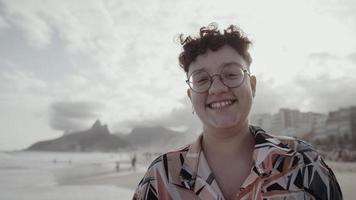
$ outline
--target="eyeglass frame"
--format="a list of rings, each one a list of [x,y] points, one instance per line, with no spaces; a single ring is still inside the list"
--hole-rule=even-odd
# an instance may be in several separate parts
[[[246,73],[249,77],[251,75],[248,69],[245,69],[244,67],[237,63],[233,62],[229,63],[224,64],[224,66],[220,71],[220,73],[211,75],[205,70],[202,71],[206,72],[209,76],[210,85],[209,86],[206,90],[199,92],[193,89],[192,86],[188,83],[192,83],[189,81],[190,77],[197,71],[192,72],[190,75],[191,76],[187,76],[188,78],[185,82],[188,84],[189,88],[193,91],[197,93],[204,93],[208,91],[211,87],[214,81],[214,76],[218,76],[221,83],[225,86],[229,88],[237,88],[241,86],[245,80],[246,76],[245,75]],[[241,68],[243,72],[243,78],[240,84],[236,85],[238,86],[231,87],[225,84],[222,77],[222,72],[229,64],[233,64],[237,65],[237,67]]]

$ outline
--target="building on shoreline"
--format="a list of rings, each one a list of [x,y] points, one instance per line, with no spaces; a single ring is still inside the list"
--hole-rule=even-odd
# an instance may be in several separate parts
[[[326,135],[336,138],[337,142],[341,143],[342,144],[354,144],[356,147],[356,106],[351,106],[353,107],[343,108],[329,113],[328,118],[326,122],[326,129],[325,131]]]
[[[318,127],[323,127],[327,118],[327,115],[318,113],[310,112],[300,112],[299,110],[293,109],[281,108],[277,113],[273,114],[257,114],[251,116],[251,120],[252,124],[254,124],[263,128],[267,131],[271,132],[278,135],[288,135],[293,136],[302,137],[307,134],[309,134],[313,130]]]
[[[356,147],[356,106],[352,106],[345,108],[341,108],[338,110],[329,112],[328,114],[324,114],[312,112],[304,112],[294,109],[281,108],[276,114],[256,114],[251,116],[251,123],[263,128],[267,131],[279,135],[287,135],[302,138],[314,143],[322,145],[330,145],[334,146],[346,145],[346,147]]]

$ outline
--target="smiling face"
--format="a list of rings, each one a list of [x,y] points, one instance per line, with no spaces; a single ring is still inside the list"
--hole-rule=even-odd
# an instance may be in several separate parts
[[[255,92],[256,80],[254,76],[249,76],[246,73],[242,84],[236,88],[230,88],[224,85],[218,77],[214,76],[213,82],[208,91],[201,93],[197,93],[190,89],[188,89],[188,95],[192,103],[196,113],[202,122],[205,130],[212,128],[228,128],[241,127],[248,124],[248,116],[251,108],[254,95]],[[236,63],[236,66],[241,66],[247,69],[246,61],[242,58],[236,50],[229,46],[225,45],[216,51],[209,50],[204,54],[197,57],[195,61],[191,63],[188,73],[188,77],[194,72],[201,70],[208,72],[212,76],[220,73],[222,69],[227,65],[231,66],[231,63]]]

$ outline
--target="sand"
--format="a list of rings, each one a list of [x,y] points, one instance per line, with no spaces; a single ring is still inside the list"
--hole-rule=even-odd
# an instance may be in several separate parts
[[[356,162],[327,162],[327,163],[333,170],[338,181],[344,196],[344,200],[350,200],[355,199],[356,193]]]
[[[142,178],[144,174],[144,172],[133,172],[129,173],[115,173],[104,175],[94,176],[90,177],[67,180],[63,180],[58,184],[63,185],[114,185],[120,187],[134,190],[137,185]]]
[[[121,188],[125,188],[133,191],[143,176],[146,168],[142,166],[136,171],[129,169],[127,169],[121,172],[117,173],[114,172],[106,174],[79,178],[75,180],[71,179],[72,180],[62,180],[59,184],[66,185],[113,185],[117,186]],[[356,188],[355,184],[356,176],[356,163],[344,163],[329,162],[328,164],[334,171],[343,193],[345,200],[352,200],[356,195]]]

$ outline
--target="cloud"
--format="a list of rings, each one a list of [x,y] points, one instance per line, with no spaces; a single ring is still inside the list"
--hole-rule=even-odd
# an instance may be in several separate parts
[[[37,12],[38,11],[32,12],[30,8],[34,5],[31,4],[34,3],[43,8],[39,1],[35,2],[26,1],[26,2],[16,0],[14,1],[7,1],[5,0],[1,2],[0,11],[2,16],[7,22],[7,23],[25,32],[24,35],[31,44],[36,47],[43,47],[49,45],[51,42],[51,37],[53,30],[45,20],[41,17],[41,13]]]
[[[167,113],[164,113],[159,116],[151,118],[144,118],[140,120],[129,120],[120,122],[114,125],[114,129],[120,131],[124,131],[126,132],[135,127],[146,126],[162,126],[167,128],[178,129],[182,129],[188,133],[198,133],[202,129],[201,124],[197,116],[192,114],[192,107],[188,97],[187,97],[180,100],[181,106]]]
[[[252,113],[271,113],[276,112],[279,108],[284,106],[288,106],[288,99],[289,99],[284,92],[285,88],[283,86],[276,84],[274,80],[271,78],[267,79],[261,74],[260,74],[256,76],[257,81],[256,90],[256,94],[254,100],[254,102],[252,108]]]
[[[342,107],[346,107],[356,105],[355,96],[356,98],[356,72],[355,63],[350,62],[349,55],[345,56],[338,56],[326,53],[318,53],[310,56],[307,67],[296,76],[287,82],[276,84],[273,79],[265,79],[263,75],[257,75],[257,90],[252,111],[252,113],[273,113],[277,112],[279,108],[288,108],[297,109],[305,111],[310,111],[326,113],[330,111],[336,110]]]
[[[350,61],[351,62],[356,66],[356,52],[349,54],[347,57]]]
[[[0,14],[0,30],[3,29],[10,27],[9,26],[7,22],[5,21],[3,17],[2,18]]]
[[[100,115],[99,112],[102,107],[102,105],[96,102],[74,101],[58,101],[51,104],[50,109],[50,124],[52,128],[56,130],[69,131],[85,129],[89,127],[95,120],[99,118]]]
[[[355,68],[356,62],[356,52],[349,53],[344,55],[339,55],[334,53],[326,52],[318,52],[309,54],[307,58],[305,71],[301,71],[300,73],[307,77],[312,75],[317,76],[323,75],[324,76],[330,76],[331,78],[344,77],[351,77],[356,78],[356,66]]]
[[[355,57],[356,53],[351,53],[343,55],[327,52],[317,52],[309,54],[307,58],[306,67],[288,84],[294,88],[288,92],[296,94],[290,96],[297,100],[293,104],[300,109],[310,111],[308,110],[319,112],[327,112],[349,106],[356,105],[355,97],[356,95],[356,62]]]
[[[356,105],[355,96],[356,98],[356,78],[346,77],[348,76],[335,78],[328,75],[322,75],[310,78],[301,76],[296,79],[295,83],[300,87],[303,92],[301,95],[302,98],[299,98],[301,103],[304,103],[304,110],[311,110],[321,112],[326,112],[339,109],[339,108],[344,107],[352,106]]]
[[[23,71],[16,69],[16,68],[8,71],[3,71],[0,75],[0,91],[2,91],[2,94],[7,93],[16,93],[25,94],[23,93],[30,94],[28,93],[36,94],[40,94],[48,90],[48,84],[44,81],[38,78],[34,73]]]
[[[329,13],[334,15],[338,17],[344,22],[354,23],[356,18],[355,14],[356,10],[356,2],[353,0],[341,0],[337,1],[329,0],[323,1],[315,1],[317,2],[316,6],[315,6],[318,11],[322,13]]]

